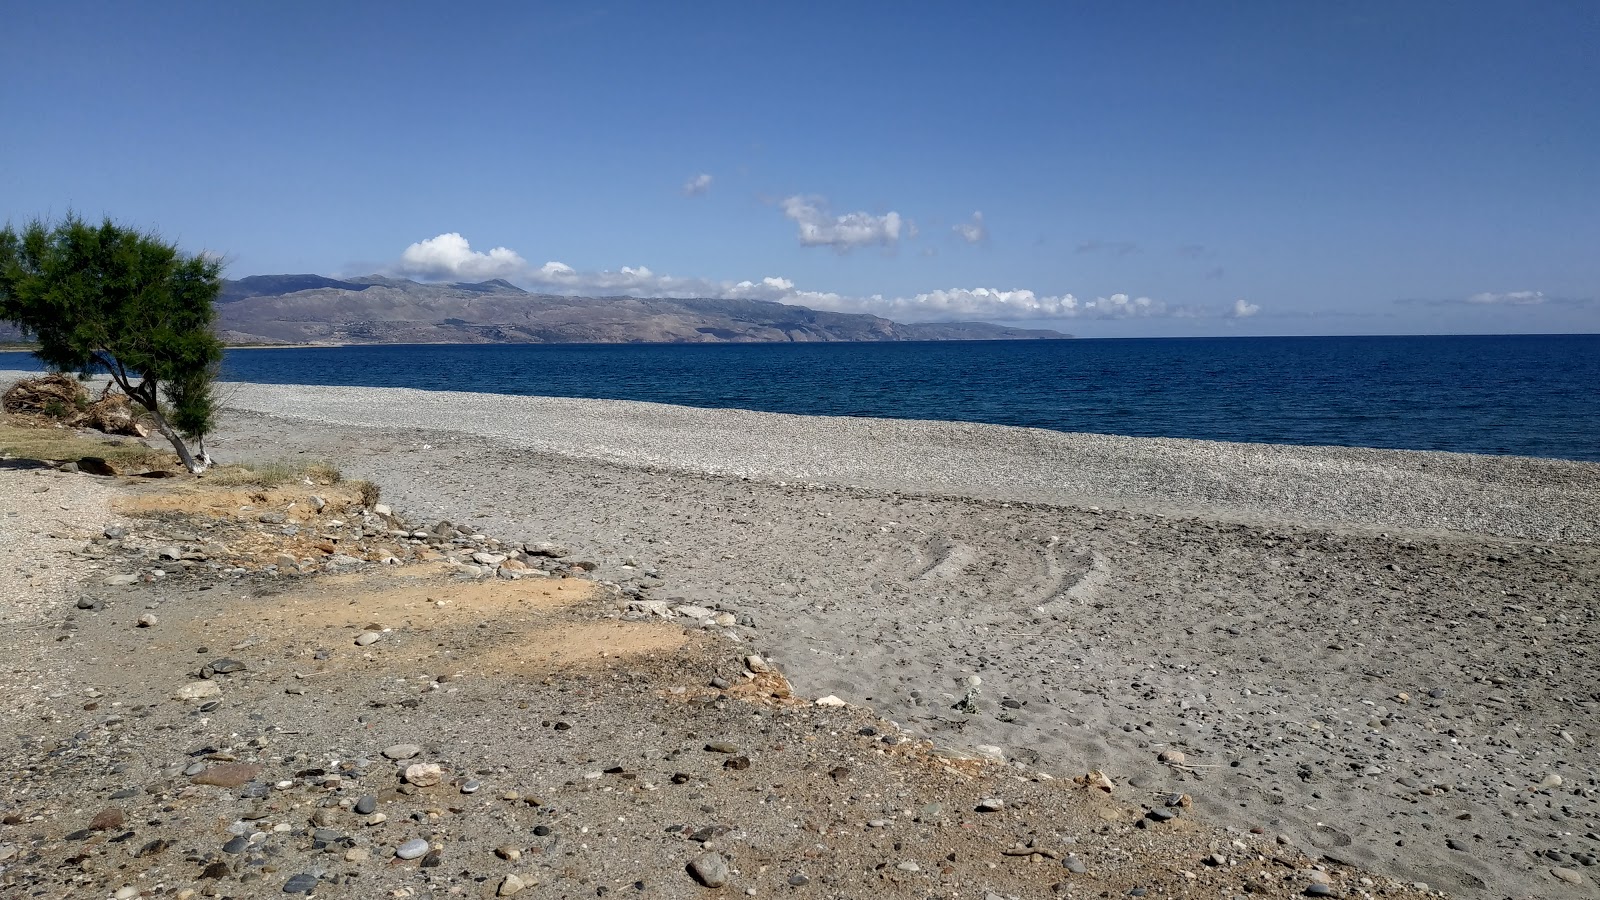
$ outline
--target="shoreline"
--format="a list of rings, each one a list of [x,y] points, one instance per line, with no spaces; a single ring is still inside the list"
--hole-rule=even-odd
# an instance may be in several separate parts
[[[803,696],[838,695],[943,745],[975,749],[1065,778],[1102,769],[1135,797],[1188,793],[1203,820],[1235,829],[1262,829],[1308,853],[1466,897],[1593,896],[1552,874],[1600,851],[1600,782],[1591,751],[1600,739],[1600,665],[1591,636],[1600,632],[1600,545],[1594,538],[1600,465],[1400,451],[1361,451],[1071,435],[992,426],[800,417],[643,404],[362,389],[246,385],[235,394],[211,449],[219,456],[337,458],[347,475],[378,481],[387,502],[418,520],[446,519],[523,541],[564,543],[632,597],[738,610],[757,624],[761,655],[776,661]]]
[[[1331,525],[1431,533],[1462,532],[1532,540],[1600,542],[1600,463],[1431,451],[1238,443],[1077,433],[961,422],[796,415],[622,401],[443,392],[396,388],[355,388],[231,383],[220,386],[228,406],[240,411],[303,419],[320,425],[441,431],[540,453],[704,474],[1010,502],[1109,507],[1158,514],[1216,516],[1244,524]]]
[[[776,660],[803,696],[838,695],[943,745],[988,751],[1064,778],[1100,768],[1139,794],[1190,793],[1201,816],[1224,827],[1267,829],[1305,851],[1466,897],[1562,896],[1544,853],[1587,854],[1600,827],[1600,785],[1587,752],[1600,738],[1600,666],[1585,635],[1600,633],[1599,465],[1404,451],[1322,449],[1089,436],[954,423],[815,418],[643,404],[367,389],[250,386],[235,394],[227,439],[213,446],[336,456],[418,518],[469,521],[504,534],[567,544],[636,597],[746,611],[760,627],[762,655]],[[1573,838],[1551,839],[1529,802],[1573,809]],[[1157,758],[1176,749],[1193,765],[1173,769]],[[974,676],[982,681],[971,705],[962,701]],[[1566,789],[1540,787],[1557,774]]]

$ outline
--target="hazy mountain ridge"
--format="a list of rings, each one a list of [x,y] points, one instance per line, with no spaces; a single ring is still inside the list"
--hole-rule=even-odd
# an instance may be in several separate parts
[[[1016,339],[1059,339],[1071,336],[1050,330],[1013,328],[985,323],[900,324],[877,316],[831,312],[761,300],[701,298],[574,297],[531,293],[500,279],[476,283],[428,284],[379,276],[339,279],[315,275],[264,275],[226,281],[218,304],[219,330],[231,342],[448,343],[567,343],[866,341]]]

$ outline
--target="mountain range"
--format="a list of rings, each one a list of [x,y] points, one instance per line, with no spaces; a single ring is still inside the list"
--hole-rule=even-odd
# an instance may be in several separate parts
[[[562,296],[528,292],[502,279],[471,283],[427,283],[377,276],[342,279],[304,274],[254,276],[226,281],[218,301],[219,331],[228,343],[631,343],[1061,339],[1072,336],[1051,330],[1015,328],[979,322],[902,324],[873,315],[831,312],[761,300]]]

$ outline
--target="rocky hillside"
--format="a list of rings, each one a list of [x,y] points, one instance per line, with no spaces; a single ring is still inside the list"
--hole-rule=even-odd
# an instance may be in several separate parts
[[[877,316],[821,311],[766,301],[729,299],[593,298],[529,293],[501,279],[478,283],[428,284],[376,276],[339,280],[313,275],[264,275],[226,282],[218,304],[224,337],[231,342],[444,343],[629,343],[1059,339],[1071,336],[1050,330],[1013,328],[984,323],[901,324]]]

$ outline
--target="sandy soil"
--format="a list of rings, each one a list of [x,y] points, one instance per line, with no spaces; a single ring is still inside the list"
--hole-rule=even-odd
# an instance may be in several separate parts
[[[1190,798],[1113,784],[1111,794],[1034,770],[943,752],[857,707],[810,704],[748,654],[753,627],[685,628],[687,614],[667,621],[555,548],[522,549],[466,527],[430,533],[324,484],[238,494],[190,482],[98,478],[21,465],[0,467],[0,565],[47,575],[8,583],[1,686],[10,701],[0,713],[0,892],[9,897],[477,897],[716,896],[949,897],[1322,895],[1409,898],[1423,891],[1304,855],[1267,832],[1220,829],[1189,815]],[[476,565],[501,556],[498,573]]]
[[[1067,436],[985,426],[816,419],[628,404],[313,388],[252,388],[238,393],[224,448],[234,452],[273,436],[277,452],[338,456],[417,516],[469,520],[500,533],[565,543],[602,564],[598,574],[643,596],[736,608],[758,622],[757,641],[805,695],[836,694],[951,747],[997,747],[1006,757],[1062,774],[1100,768],[1144,790],[1191,792],[1202,815],[1217,823],[1280,833],[1306,851],[1471,897],[1591,896],[1600,837],[1599,674],[1594,650],[1600,583],[1600,465],[1453,455]],[[1158,753],[1182,751],[1186,766],[1162,765]],[[1575,886],[1553,870],[1584,873]]]
[[[472,606],[382,644],[394,666],[337,665],[340,692],[284,695],[280,669],[229,719],[184,735],[261,734],[261,721],[313,729],[280,759],[371,759],[385,740],[412,740],[459,771],[516,771],[596,787],[578,768],[622,759],[645,721],[665,732],[656,779],[714,732],[744,746],[796,727],[814,742],[803,762],[769,761],[806,777],[738,786],[761,805],[725,792],[705,806],[756,822],[725,851],[747,865],[758,847],[772,863],[736,888],[837,896],[1076,896],[1294,894],[1309,886],[1300,851],[1335,873],[1335,894],[1392,894],[1389,877],[1466,897],[1594,897],[1600,839],[1600,697],[1593,646],[1600,588],[1600,465],[1445,455],[1104,438],[952,424],[833,420],[611,403],[368,390],[241,388],[212,451],[222,456],[336,459],[349,476],[377,480],[388,504],[422,524],[445,518],[514,543],[558,542],[594,565],[599,594],[538,627]],[[927,831],[923,845],[860,822],[817,863],[804,843],[772,845],[770,835],[808,820],[802,812],[771,820],[771,793],[840,818],[902,823],[943,794],[963,813],[997,785],[1031,791],[1029,829],[989,835],[977,813]],[[892,721],[805,706],[757,721],[730,695],[709,731],[669,714],[672,685],[697,698],[712,675],[734,681],[749,647],[776,661],[802,697],[837,696]],[[943,864],[927,855],[957,834],[1022,843],[1047,820],[1051,847],[1096,840],[1100,860],[1126,859],[1116,881],[1025,877],[971,846]],[[383,624],[353,610],[321,621],[302,617],[341,585],[265,590],[247,608],[273,659],[333,646],[325,629]],[[692,805],[660,808],[611,833],[636,850],[629,864],[667,895],[694,895],[682,851],[639,823],[694,818]],[[552,744],[521,751],[523,703],[544,722],[574,715],[574,691],[587,715],[612,717],[586,733],[589,762],[551,767]],[[126,606],[116,624],[92,617],[68,643],[151,665],[138,678],[173,680],[172,659],[195,632],[158,652],[139,653]],[[628,603],[656,600],[728,610],[740,625],[682,631],[658,646]],[[243,618],[242,598],[199,588],[155,599],[185,622]],[[572,668],[554,650],[603,644],[622,625],[650,649],[613,668]],[[904,755],[910,769],[872,769],[876,787],[829,795],[840,760]],[[1179,829],[1135,826],[1144,810],[1185,794],[1194,805],[1177,823],[1195,840],[1166,846]],[[478,848],[457,886],[494,871],[482,822],[459,819],[456,839]],[[1097,811],[1093,791],[1056,789],[1090,769],[1108,773],[1118,791]],[[988,754],[1006,760],[969,784],[940,758]],[[388,621],[440,585],[383,587]],[[158,743],[182,718],[154,701],[143,741]],[[884,881],[912,845],[932,881]],[[829,874],[808,889],[787,886],[792,857]],[[614,890],[631,884],[616,861],[584,864]],[[172,747],[141,769],[153,787],[171,765]],[[1237,871],[1237,857],[1280,869],[1276,881]],[[860,716],[875,738],[865,742],[835,716]],[[601,823],[587,796],[565,814]],[[483,681],[439,682],[436,675],[481,670]],[[438,703],[472,684],[476,705]],[[1375,873],[1364,885],[1347,863]]]

